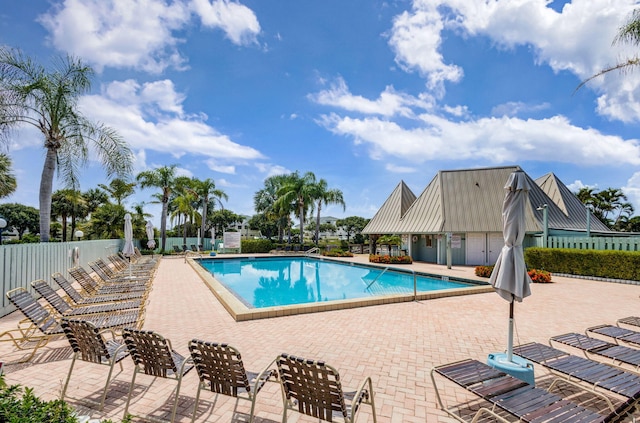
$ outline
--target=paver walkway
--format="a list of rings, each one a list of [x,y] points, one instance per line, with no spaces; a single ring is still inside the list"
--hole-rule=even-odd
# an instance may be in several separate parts
[[[144,328],[156,331],[171,340],[175,349],[187,356],[187,342],[193,338],[229,343],[241,351],[246,367],[256,371],[267,365],[282,351],[303,357],[323,360],[339,369],[345,387],[354,387],[366,376],[372,376],[379,422],[451,422],[437,406],[429,375],[432,366],[466,358],[475,358],[485,362],[488,353],[504,350],[506,342],[508,303],[493,293],[444,298],[242,322],[234,321],[184,260],[176,258],[164,258],[161,262],[151,292]],[[571,331],[582,332],[589,326],[604,323],[614,323],[618,318],[640,314],[640,286],[555,277],[552,284],[533,284],[532,295],[516,305],[516,329],[515,344],[536,341],[545,343],[550,336]],[[8,365],[6,379],[9,384],[18,383],[33,387],[37,395],[49,400],[58,397],[70,363],[71,350],[64,338],[42,349],[29,365]],[[147,390],[151,378],[140,374],[130,410],[134,415],[167,417],[173,401],[167,400],[175,387],[175,382],[159,379]],[[110,387],[104,412],[83,407],[81,401],[69,400],[73,405],[97,418],[110,418],[120,422],[133,369],[131,359],[125,359],[124,367]],[[213,394],[204,392],[196,421],[203,422],[247,421],[248,403],[240,402],[237,415],[233,415],[234,399],[220,396],[215,403]],[[78,361],[67,393],[73,397],[99,397],[107,368]],[[278,384],[269,384],[258,397],[255,422],[280,422],[282,408],[280,390]],[[186,376],[181,390],[177,421],[190,422],[198,375],[194,371]],[[475,279],[472,268],[414,264],[413,269]],[[443,396],[451,403],[463,402],[471,397],[449,385]],[[9,343],[1,343],[0,356],[5,362],[21,357]],[[21,315],[14,313],[0,320],[0,331],[14,328]],[[363,406],[358,422],[371,421],[368,406]],[[289,422],[312,422],[316,420],[293,414]],[[366,256],[358,256],[355,261],[366,261]]]

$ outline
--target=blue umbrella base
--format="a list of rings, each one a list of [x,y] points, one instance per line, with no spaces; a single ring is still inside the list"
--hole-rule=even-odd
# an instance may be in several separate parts
[[[487,364],[492,367],[502,371],[527,383],[534,386],[535,385],[535,381],[533,364],[529,361],[515,355],[512,355],[512,361],[508,361],[506,353],[490,353],[487,360]]]

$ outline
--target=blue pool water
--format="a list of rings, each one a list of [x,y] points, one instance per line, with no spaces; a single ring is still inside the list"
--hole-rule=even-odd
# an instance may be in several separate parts
[[[304,257],[277,257],[266,258],[203,259],[198,262],[248,307],[257,308],[361,298],[392,294],[413,294],[414,278],[412,273],[394,271],[372,266],[355,265]],[[478,284],[443,279],[435,275],[417,274],[417,292],[476,286]]]

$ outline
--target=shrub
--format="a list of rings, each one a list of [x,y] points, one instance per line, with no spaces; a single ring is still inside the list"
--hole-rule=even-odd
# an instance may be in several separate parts
[[[525,250],[525,260],[529,268],[543,269],[553,273],[588,276],[628,280],[640,280],[640,253],[629,251],[595,250],[536,248],[532,247]]]
[[[242,253],[267,253],[273,249],[273,243],[268,239],[259,239],[255,240],[241,240],[241,249]]]
[[[409,256],[397,256],[383,255],[369,254],[369,262],[373,263],[386,264],[411,264],[413,259]]]
[[[324,256],[331,257],[353,257],[352,253],[348,251],[344,251],[340,249],[332,249],[322,252],[323,257]]]
[[[50,401],[44,401],[34,395],[32,388],[23,388],[19,385],[14,385],[7,387],[3,375],[0,375],[0,422],[41,423],[78,423],[75,410],[63,400],[58,399]],[[132,423],[132,416],[129,414],[123,418],[122,423]],[[111,420],[102,420],[101,423],[116,423]]]
[[[491,274],[493,270],[494,266],[477,266],[475,269],[475,275],[479,277],[490,277]]]
[[[551,273],[544,270],[532,269],[528,271],[528,273],[533,283],[550,283],[551,281]]]

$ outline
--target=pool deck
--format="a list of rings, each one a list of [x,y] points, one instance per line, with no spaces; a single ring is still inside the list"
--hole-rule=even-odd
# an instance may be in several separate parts
[[[144,329],[154,330],[171,340],[174,348],[184,355],[188,355],[187,342],[193,338],[229,343],[240,350],[247,369],[257,371],[268,365],[279,353],[286,352],[302,357],[323,360],[338,369],[344,386],[355,388],[365,376],[373,378],[378,422],[449,422],[454,421],[436,406],[435,393],[429,375],[432,366],[469,358],[485,361],[488,353],[503,351],[506,345],[508,304],[493,292],[329,311],[239,322],[234,320],[188,263],[177,257],[164,257],[160,263],[148,304]],[[614,324],[618,318],[640,314],[640,286],[561,277],[554,277],[554,284],[532,284],[532,295],[515,306],[516,328],[514,344],[534,341],[546,343],[549,337],[568,332],[583,332],[587,327],[604,323]],[[5,364],[6,382],[33,387],[36,394],[46,399],[58,398],[70,364],[71,350],[65,338],[48,343],[28,364]],[[169,398],[176,385],[173,381],[159,379],[147,390],[152,378],[139,374],[129,412],[138,416],[167,417],[174,398]],[[120,423],[133,370],[133,363],[127,358],[109,388],[104,412],[99,412],[73,399],[68,400],[83,414],[90,414],[94,418],[111,418]],[[247,422],[248,404],[242,400],[234,416],[234,399],[203,392],[196,422]],[[68,392],[69,397],[99,397],[108,368],[77,361]],[[282,400],[278,384],[268,384],[258,396],[255,422],[281,422]],[[185,376],[180,394],[177,422],[190,422],[197,385],[197,376],[194,370]],[[472,267],[454,266],[451,270],[444,266],[415,263],[410,268],[420,271],[476,280]],[[474,397],[448,383],[440,393],[448,404],[465,404]],[[0,358],[7,363],[22,357],[9,342],[0,344]],[[17,312],[0,319],[0,331],[13,329],[22,316]],[[318,420],[291,413],[288,422],[313,422]],[[368,407],[364,405],[358,419],[361,423],[371,421]],[[358,255],[352,260],[366,262],[367,255]],[[536,376],[545,376],[540,366],[536,366]]]

